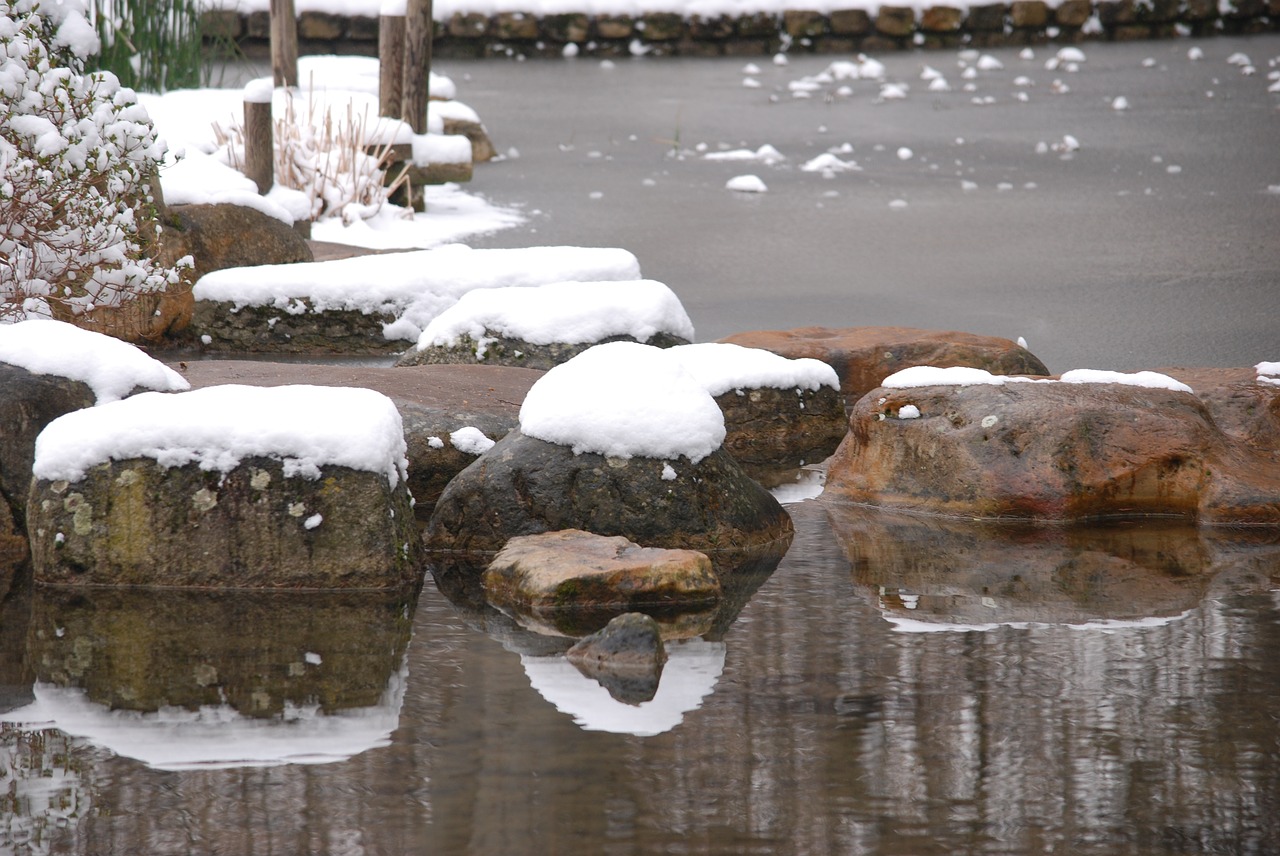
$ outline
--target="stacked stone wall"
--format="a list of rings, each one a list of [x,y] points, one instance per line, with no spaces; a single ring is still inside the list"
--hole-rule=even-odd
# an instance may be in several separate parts
[[[502,57],[559,57],[571,43],[582,56],[629,57],[634,42],[643,46],[648,56],[762,56],[778,52],[831,54],[887,51],[911,48],[1001,47],[1096,40],[1117,41],[1222,34],[1238,35],[1280,30],[1280,0],[1232,0],[1221,9],[1218,0],[1066,0],[1053,7],[1042,0],[1014,0],[968,6],[934,5],[918,13],[909,6],[882,5],[873,13],[858,8],[821,13],[800,9],[781,13],[689,18],[666,12],[635,16],[568,13],[538,17],[523,12],[457,13],[436,23],[432,55],[438,59]],[[297,17],[301,53],[376,55],[378,24],[376,17],[349,17],[306,11]],[[244,15],[227,9],[204,13],[205,39],[216,45],[233,41],[250,57],[265,54],[269,43],[269,14],[263,11]]]

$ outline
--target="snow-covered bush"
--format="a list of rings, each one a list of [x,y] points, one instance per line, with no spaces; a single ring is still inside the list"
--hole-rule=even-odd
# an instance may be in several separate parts
[[[96,35],[75,3],[50,4],[51,14],[45,15],[34,0],[0,0],[0,322],[50,316],[80,324],[91,323],[96,310],[119,309],[142,295],[153,295],[182,284],[187,259],[172,268],[157,263],[152,256],[155,212],[148,190],[164,152],[145,110],[110,72],[84,73],[84,61],[99,48]]]
[[[314,98],[287,90],[284,95],[284,112],[273,123],[274,149],[274,181],[282,186],[304,192],[312,201],[311,219],[337,217],[348,223],[373,217],[408,177],[403,173],[389,185],[385,180],[392,146],[370,144],[366,116],[347,107],[345,116],[335,117],[331,108],[318,106]],[[245,159],[244,129],[240,122],[233,120],[226,124],[214,123],[214,133],[219,145],[219,155],[229,166],[243,171]],[[305,114],[298,111],[296,97],[308,98]]]

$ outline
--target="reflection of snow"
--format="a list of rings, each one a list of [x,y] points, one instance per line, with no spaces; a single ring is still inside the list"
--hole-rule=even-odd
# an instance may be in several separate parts
[[[72,761],[68,738],[50,732],[7,729],[0,736],[0,792],[7,796],[0,808],[0,853],[49,853],[53,829],[71,827],[91,811],[89,790]]]
[[[685,713],[701,706],[702,700],[712,692],[723,669],[726,650],[724,643],[695,639],[666,643],[667,659],[655,697],[649,701],[635,706],[616,701],[602,685],[582,674],[563,657],[535,657],[522,655],[521,660],[532,687],[560,711],[571,716],[582,729],[647,736],[661,734],[680,724]]]
[[[1108,631],[1141,629],[1165,626],[1190,617],[1196,610],[1194,608],[1172,616],[1155,616],[1138,619],[1097,619],[1067,623],[1058,623],[1027,621],[1013,621],[969,624],[923,621],[882,611],[881,616],[893,625],[895,631],[913,633],[988,631],[1003,627],[1023,630],[1032,628],[1065,627],[1072,630],[1093,631]]]
[[[152,713],[114,710],[89,700],[83,690],[38,683],[34,687],[35,703],[0,716],[0,721],[22,723],[28,726],[51,727],[157,769],[199,769],[331,763],[344,760],[373,748],[389,745],[391,734],[398,726],[407,680],[407,666],[392,677],[377,706],[324,713],[315,706],[286,705],[283,716],[264,720],[245,717],[229,706],[205,707],[195,711],[168,707]]]
[[[780,504],[791,504],[818,497],[824,491],[826,472],[819,470],[803,470],[796,474],[796,482],[779,485],[770,489],[770,492]]]

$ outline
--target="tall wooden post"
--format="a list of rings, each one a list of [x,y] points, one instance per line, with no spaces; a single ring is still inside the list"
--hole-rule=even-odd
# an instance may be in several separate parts
[[[411,127],[415,134],[424,134],[427,129],[427,108],[433,31],[432,0],[408,0],[406,11],[401,116]]]
[[[389,3],[384,3],[379,19],[378,49],[379,53],[379,115],[397,119],[402,118],[402,93],[404,70],[406,19],[403,3],[398,9],[391,8]]]
[[[298,85],[297,65],[298,57],[297,24],[294,0],[270,0],[270,42],[274,85],[278,87],[283,86],[294,87]]]
[[[245,175],[256,183],[260,194],[268,194],[274,183],[274,152],[271,90],[260,91],[266,87],[256,88],[251,84],[244,93]]]

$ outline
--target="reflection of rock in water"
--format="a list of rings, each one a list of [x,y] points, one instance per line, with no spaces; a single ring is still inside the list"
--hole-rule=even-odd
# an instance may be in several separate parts
[[[0,792],[6,796],[0,803],[0,853],[50,853],[60,836],[73,830],[81,819],[91,816],[92,808],[88,776],[90,751],[67,736],[52,729],[26,730],[6,726],[0,729]]]
[[[0,600],[0,713],[28,703],[32,700],[31,686],[35,678],[26,657],[26,640],[31,610],[31,576],[29,564],[17,567],[12,578],[14,583]]]
[[[887,618],[900,623],[918,622],[975,626],[1028,622],[1076,624],[1101,621],[1124,622],[1174,618],[1199,605],[1215,574],[1231,563],[1196,527],[1145,520],[1139,523],[1075,527],[984,523],[909,516],[860,507],[831,506],[828,510],[832,526],[852,565],[854,581],[869,592]],[[1274,554],[1278,548],[1264,545],[1256,548]]]
[[[535,657],[523,655],[521,661],[534,689],[560,711],[569,715],[584,730],[651,736],[671,730],[683,721],[685,714],[700,707],[704,699],[712,693],[724,667],[726,648],[724,642],[711,642],[701,639],[689,639],[670,643],[667,647],[668,660],[656,692],[651,699],[637,704],[618,699],[605,687],[581,673],[563,657]]]
[[[627,613],[611,620],[605,628],[582,639],[566,652],[566,658],[585,676],[597,681],[615,700],[634,705],[652,700],[656,693],[667,658],[659,625],[652,617],[638,613]]]
[[[398,722],[406,684],[405,657],[417,592],[303,593],[90,590],[82,592],[40,589],[34,594],[27,652],[37,676],[32,704],[2,714],[0,720],[13,723],[53,723],[59,730],[154,767],[172,769],[331,762],[389,743]]]
[[[203,706],[226,705],[245,717],[278,717],[290,707],[311,706],[324,713],[378,705],[391,678],[401,666],[410,635],[417,592],[303,593],[96,590],[82,592],[42,589],[35,592],[28,649],[39,682],[84,691],[88,699],[113,710],[154,711],[169,707],[195,710]]]

